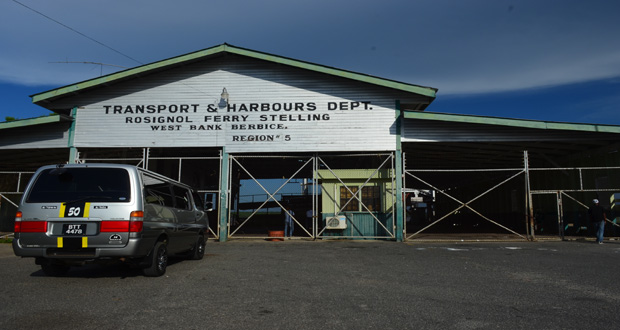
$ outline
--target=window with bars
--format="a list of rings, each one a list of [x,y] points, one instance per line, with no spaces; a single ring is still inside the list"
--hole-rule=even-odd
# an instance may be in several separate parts
[[[362,203],[367,207],[363,208],[356,197],[352,199],[353,195],[359,191],[359,187],[355,186],[346,187],[342,186],[340,188],[340,202],[341,212],[345,211],[358,212],[366,211],[366,208],[369,210],[375,212],[381,210],[380,187],[378,186],[366,186],[362,188],[361,197]]]
[[[367,186],[362,188],[362,203],[371,211],[375,212],[381,210],[380,191],[379,186]]]
[[[348,187],[340,186],[340,205],[341,211],[352,211],[354,212],[359,211],[359,203],[357,199],[353,198],[353,194],[357,193],[358,189],[357,186]]]

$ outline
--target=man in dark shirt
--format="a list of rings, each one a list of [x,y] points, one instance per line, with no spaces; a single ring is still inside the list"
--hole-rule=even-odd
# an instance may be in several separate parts
[[[606,215],[606,211],[599,203],[598,199],[593,199],[593,205],[589,208],[588,213],[591,221],[594,227],[596,234],[596,242],[601,245],[603,242],[604,226],[607,219]]]

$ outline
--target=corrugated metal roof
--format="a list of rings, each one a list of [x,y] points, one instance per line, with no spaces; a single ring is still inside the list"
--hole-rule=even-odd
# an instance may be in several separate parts
[[[505,126],[550,130],[566,130],[592,132],[609,133],[620,133],[620,126],[593,124],[571,123],[543,121],[505,118],[470,115],[455,114],[412,111],[408,111],[404,113],[404,117],[408,119],[414,119],[440,121],[479,124]]]
[[[529,151],[528,162],[533,167],[556,167],[569,166],[571,159],[580,155],[588,159],[594,154],[601,154],[605,157],[616,154],[620,143],[620,126],[552,122],[442,113],[407,111],[405,115],[402,140],[407,167],[419,169],[444,169],[522,168],[524,159],[524,151]]]
[[[31,95],[33,103],[39,104],[44,106],[45,101],[51,101],[52,99],[83,91],[92,88],[136,77],[148,73],[168,68],[220,54],[229,53],[313,71],[321,73],[358,81],[407,92],[423,95],[432,98],[436,98],[437,89],[433,88],[399,82],[344,70],[274,55],[241,48],[226,44],[221,45],[137,67],[89,80],[77,83],[37,94]]]

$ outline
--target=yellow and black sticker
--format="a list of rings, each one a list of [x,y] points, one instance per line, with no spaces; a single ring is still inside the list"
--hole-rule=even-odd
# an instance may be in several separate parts
[[[60,218],[71,217],[79,217],[88,218],[89,216],[90,202],[86,202],[84,203],[72,203],[68,205],[67,203],[62,203],[60,209],[59,216]]]

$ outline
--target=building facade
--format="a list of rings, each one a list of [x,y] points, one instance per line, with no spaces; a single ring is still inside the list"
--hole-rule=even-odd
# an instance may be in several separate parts
[[[294,213],[297,238],[391,239],[399,241],[415,239],[425,232],[479,231],[488,227],[531,240],[538,229],[535,217],[536,191],[569,191],[580,195],[574,199],[585,201],[589,193],[612,193],[617,186],[615,168],[617,158],[605,156],[620,142],[620,128],[612,126],[556,123],[424,112],[436,97],[435,89],[332,68],[223,44],[218,46],[33,95],[33,102],[55,112],[56,116],[0,124],[0,144],[3,150],[2,172],[6,179],[2,199],[13,206],[30,172],[38,165],[63,162],[121,162],[142,166],[196,187],[215,207],[211,215],[211,234],[221,241],[236,237],[267,237],[269,231],[280,228],[285,213]],[[538,190],[532,188],[532,165],[566,175],[580,168],[582,182],[563,186],[561,177]],[[583,172],[592,167],[583,160],[606,158],[602,177],[599,172],[584,180]],[[559,211],[555,235],[562,235],[564,225]],[[492,197],[490,202],[476,207],[474,201]],[[335,218],[343,223],[333,227],[329,222]]]

